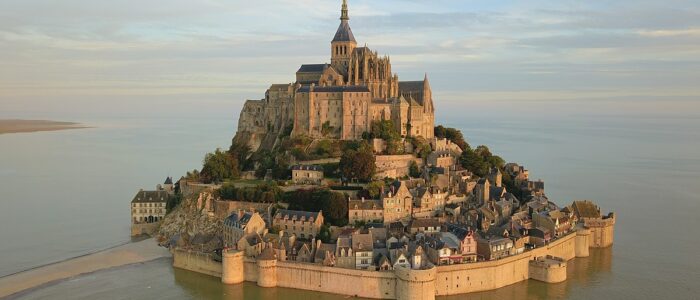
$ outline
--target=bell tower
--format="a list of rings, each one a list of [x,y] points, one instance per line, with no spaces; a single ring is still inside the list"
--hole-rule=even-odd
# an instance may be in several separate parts
[[[341,21],[340,25],[331,43],[331,65],[343,75],[347,75],[350,59],[357,44],[349,24],[349,18],[347,0],[343,0],[340,19]]]

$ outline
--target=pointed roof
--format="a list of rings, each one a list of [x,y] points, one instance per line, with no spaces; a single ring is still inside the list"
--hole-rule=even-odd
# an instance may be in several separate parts
[[[347,1],[344,0],[342,5],[341,14],[340,21],[341,19],[341,24],[340,24],[332,42],[356,42],[348,21],[349,21],[349,17],[347,5]]]

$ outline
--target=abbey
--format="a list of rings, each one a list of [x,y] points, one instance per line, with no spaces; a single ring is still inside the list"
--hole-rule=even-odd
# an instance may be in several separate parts
[[[296,73],[296,82],[288,84],[273,84],[267,91],[263,100],[248,100],[245,104],[240,116],[237,138],[247,141],[255,151],[261,146],[272,147],[281,132],[288,132],[293,136],[305,135],[314,138],[329,138],[347,140],[361,139],[363,133],[369,131],[372,121],[391,121],[401,136],[419,136],[429,139],[434,135],[434,109],[431,89],[427,76],[422,81],[400,81],[398,75],[393,72],[389,56],[382,56],[366,47],[359,47],[350,27],[347,1],[343,0],[340,23],[330,46],[331,57],[330,63],[302,65]]]

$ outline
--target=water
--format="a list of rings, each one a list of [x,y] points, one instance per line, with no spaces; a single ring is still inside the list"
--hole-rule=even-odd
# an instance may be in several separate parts
[[[592,257],[571,261],[568,279],[565,283],[550,285],[528,280],[495,291],[450,297],[444,299],[558,298],[562,299],[619,298],[656,299],[694,299],[699,291],[700,263],[697,257],[700,204],[700,104],[689,100],[670,108],[666,104],[658,110],[649,109],[660,103],[639,103],[624,99],[594,102],[573,101],[515,102],[446,101],[437,103],[439,123],[461,128],[472,146],[484,144],[506,159],[524,164],[530,171],[531,177],[545,179],[547,195],[555,202],[566,205],[575,199],[594,199],[605,211],[612,210],[618,214],[615,245],[609,249],[592,251]],[[82,122],[99,127],[92,129],[0,136],[0,242],[0,275],[102,248],[128,239],[129,201],[139,187],[149,188],[170,175],[176,176],[199,165],[204,152],[228,145],[241,103],[214,102],[203,105],[179,103],[188,106],[170,114],[140,112],[137,116],[93,114],[87,117],[66,112],[63,116],[44,118]],[[171,268],[167,259],[95,273],[34,290],[20,297],[26,299],[65,298],[94,299],[168,298],[175,299],[345,299],[341,296],[286,289],[261,289],[250,283],[237,286],[221,286],[217,279]]]

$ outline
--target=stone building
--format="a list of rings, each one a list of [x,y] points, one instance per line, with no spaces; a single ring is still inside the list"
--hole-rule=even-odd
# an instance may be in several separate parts
[[[157,228],[159,223],[166,215],[166,208],[168,199],[173,195],[173,187],[172,180],[169,176],[163,185],[158,184],[156,190],[150,191],[139,190],[130,203],[131,217],[131,235],[134,236],[142,234],[150,234]]]
[[[261,147],[271,148],[275,143],[280,133],[290,130],[293,136],[303,135],[315,138],[323,137],[347,140],[360,139],[363,133],[369,131],[371,122],[383,120],[392,122],[399,133],[404,136],[421,136],[427,139],[433,139],[434,123],[434,110],[432,92],[427,76],[418,81],[400,81],[398,75],[392,72],[392,65],[389,57],[380,55],[366,46],[359,47],[350,26],[347,2],[343,1],[339,26],[330,44],[330,63],[303,64],[296,73],[296,82],[288,84],[274,84],[266,91],[264,99],[247,101],[241,111],[236,139],[247,142],[254,151]]]
[[[353,224],[358,221],[367,223],[374,222],[382,223],[384,220],[384,212],[383,205],[381,200],[367,200],[363,198],[359,200],[349,200],[348,207],[348,216],[349,224]]]
[[[324,218],[322,212],[313,212],[286,210],[278,210],[273,219],[273,226],[277,227],[280,230],[293,234],[302,239],[312,239],[320,233],[320,229],[324,222]]]
[[[236,212],[225,218],[223,228],[224,246],[231,247],[236,247],[241,238],[249,234],[256,233],[261,236],[263,236],[267,233],[266,224],[258,212]]]
[[[320,184],[324,178],[323,169],[322,167],[313,165],[308,166],[306,165],[297,165],[292,167],[292,181],[298,184]]]
[[[387,191],[382,196],[382,202],[384,210],[384,224],[411,218],[412,210],[413,197],[407,186],[407,181],[396,181],[390,185]]]

